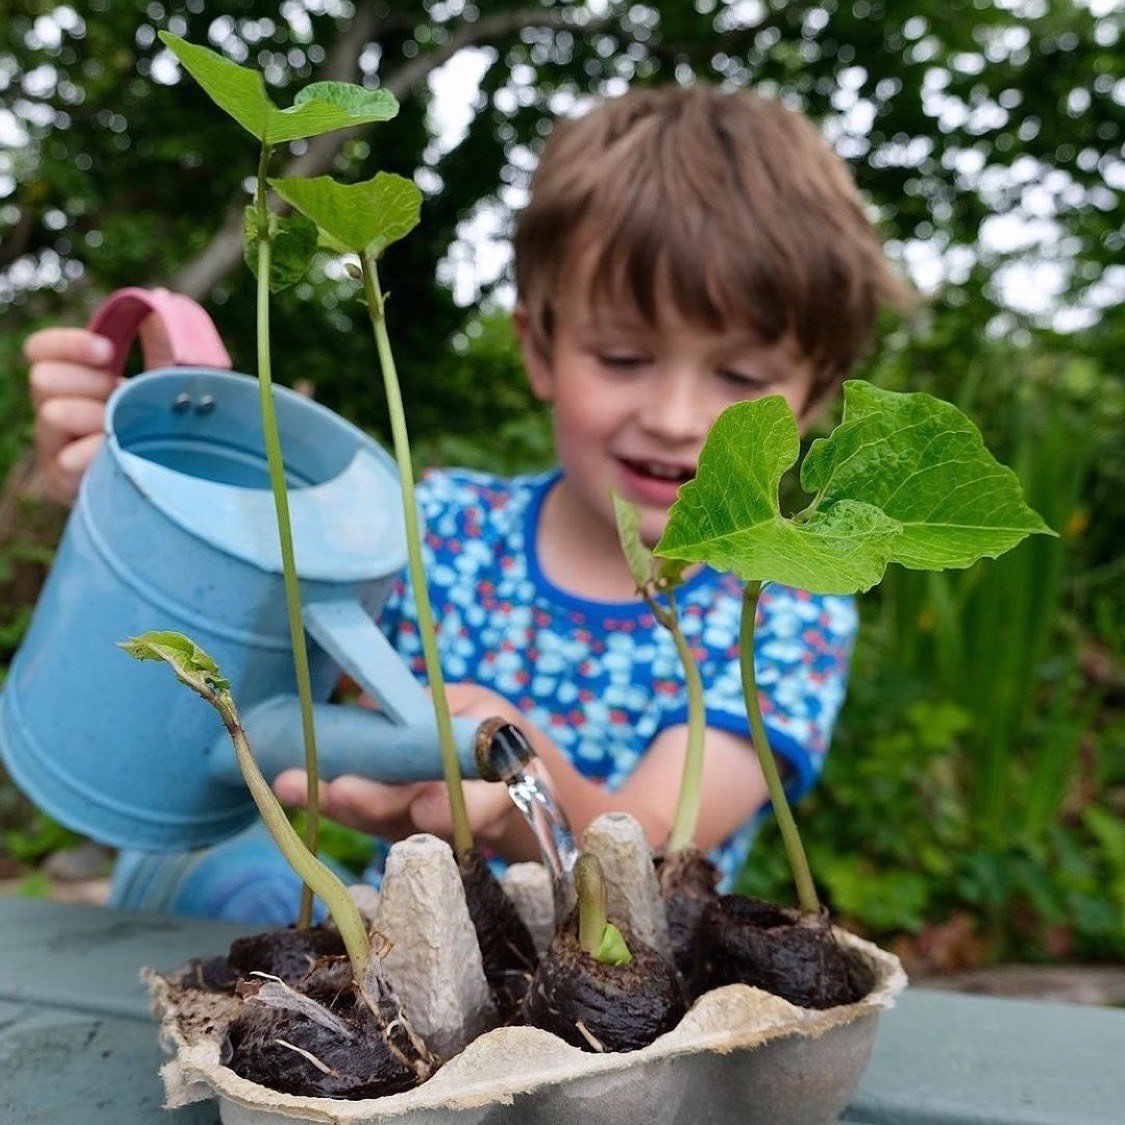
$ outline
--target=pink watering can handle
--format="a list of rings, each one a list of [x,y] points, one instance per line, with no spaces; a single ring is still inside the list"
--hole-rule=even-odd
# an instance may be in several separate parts
[[[114,354],[109,370],[117,376],[123,373],[126,358],[134,341],[140,333],[146,370],[168,366],[195,366],[230,370],[232,364],[215,327],[205,310],[192,299],[165,289],[148,289],[130,287],[113,292],[95,311],[88,325],[90,330],[109,339],[114,346]],[[141,326],[151,317],[152,321],[141,334]]]

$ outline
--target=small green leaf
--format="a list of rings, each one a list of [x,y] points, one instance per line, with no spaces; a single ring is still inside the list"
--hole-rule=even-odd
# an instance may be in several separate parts
[[[272,238],[269,286],[270,292],[279,292],[294,285],[305,275],[318,247],[318,232],[315,224],[303,215],[297,214],[281,217],[270,212],[268,221]],[[244,258],[252,273],[257,277],[259,228],[257,208],[249,204],[245,210],[244,235]]]
[[[306,215],[330,238],[335,240],[344,250],[360,254],[367,253],[378,257],[387,246],[408,234],[419,222],[421,192],[411,180],[394,174],[380,172],[373,179],[353,185],[343,185],[327,177],[270,180],[272,187],[297,210]]]
[[[294,98],[294,109],[320,103],[331,106],[353,118],[368,121],[386,121],[396,116],[399,108],[396,98],[390,91],[383,89],[370,90],[351,83],[332,81],[322,81],[310,84],[299,91]]]
[[[175,631],[150,631],[117,644],[137,660],[163,660],[170,664],[177,677],[188,686],[202,694],[228,692],[231,683],[222,676],[215,661],[188,637]]]
[[[924,393],[899,393],[882,390],[860,380],[846,382],[843,421],[829,436],[813,443],[802,466],[802,486],[817,494],[816,506],[851,499],[875,506],[903,529],[891,559],[913,569],[930,570],[967,567],[982,557],[998,557],[1032,533],[1054,534],[1025,502],[1018,477],[987,451],[978,429],[958,408]]]
[[[639,514],[635,506],[611,489],[611,498],[615,514],[618,536],[625,558],[638,589],[642,591],[647,588],[653,578],[653,556],[641,539],[639,528]]]
[[[705,562],[749,581],[774,581],[822,593],[850,593],[878,583],[901,530],[874,507],[854,502],[836,505],[797,523],[781,517],[778,494],[781,478],[798,458],[799,436],[794,417],[782,396],[771,396],[730,406],[714,423],[701,454],[695,478],[682,487],[655,553],[665,558]]]
[[[611,923],[606,923],[600,943],[594,957],[600,963],[618,966],[624,966],[632,963],[633,957],[620,930]]]
[[[158,36],[213,100],[246,130],[265,144],[276,145],[333,131],[342,128],[389,120],[397,114],[399,104],[388,90],[367,90],[347,83],[324,82],[315,83],[298,93],[293,106],[285,110],[278,109],[268,96],[262,76],[256,71],[241,66],[207,48],[189,42],[162,30]]]

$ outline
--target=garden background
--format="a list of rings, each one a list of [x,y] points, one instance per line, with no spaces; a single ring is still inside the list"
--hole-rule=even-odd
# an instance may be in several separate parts
[[[5,667],[23,632],[65,514],[38,498],[28,456],[30,419],[20,341],[38,325],[82,322],[101,295],[124,284],[168,285],[207,304],[240,370],[253,370],[253,283],[241,260],[240,216],[257,151],[180,74],[155,37],[162,27],[262,68],[275,102],[317,77],[386,85],[404,104],[392,124],[291,145],[292,172],[362,179],[378,168],[414,176],[425,194],[422,227],[389,254],[385,269],[396,350],[419,461],[516,470],[541,466],[550,455],[548,420],[527,392],[504,311],[503,237],[552,116],[631,83],[706,80],[753,86],[809,112],[851,165],[896,258],[928,298],[917,318],[890,322],[861,374],[888,388],[930,390],[966,408],[1060,538],[1033,538],[999,562],[938,576],[897,572],[862,602],[863,628],[848,699],[822,785],[798,810],[824,897],[848,926],[898,948],[913,971],[945,972],[1003,960],[1109,962],[1125,960],[1125,556],[1123,229],[1125,81],[1119,77],[1123,6],[1113,0],[860,0],[816,3],[721,0],[575,3],[327,0],[86,0],[62,6],[47,0],[6,0],[0,42],[0,655]],[[331,264],[275,300],[275,379],[309,386],[317,398],[386,438],[381,393],[354,283]],[[9,891],[51,893],[78,841],[0,786],[0,875]],[[779,842],[767,831],[743,876],[746,889],[789,899]],[[342,830],[330,842],[340,856],[360,863],[363,840]]]

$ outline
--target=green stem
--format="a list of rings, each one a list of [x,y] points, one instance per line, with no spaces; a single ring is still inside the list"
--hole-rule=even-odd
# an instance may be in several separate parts
[[[601,864],[592,853],[582,853],[574,865],[574,876],[579,924],[578,940],[580,948],[590,956],[596,956],[600,948],[607,922],[606,901],[606,891]]]
[[[271,250],[266,193],[266,180],[271,147],[264,144],[261,152],[255,198],[258,224],[257,319],[257,347],[259,387],[264,440],[271,486],[275,502],[289,628],[302,721],[308,791],[306,827],[307,849],[315,856],[318,850],[319,820],[319,771],[312,706],[311,684],[294,553],[284,465],[272,393],[269,308],[269,285]],[[308,883],[303,887],[298,922],[299,929],[309,928],[312,915],[312,889]]]
[[[684,670],[688,701],[688,721],[687,744],[676,810],[666,846],[667,853],[679,851],[693,843],[700,810],[704,756],[705,714],[703,687],[698,667],[681,627],[673,592],[668,590],[669,609],[664,611],[651,599],[646,598],[658,620],[671,634]]]
[[[800,908],[805,913],[819,914],[820,906],[807,860],[768,739],[760,711],[754,661],[754,642],[756,610],[762,582],[748,582],[744,591],[740,635],[740,663],[743,692],[751,729],[753,746],[764,776],[796,886]]]
[[[402,494],[408,552],[408,569],[417,607],[419,631],[437,727],[442,765],[452,816],[454,849],[459,858],[470,852],[473,845],[462,785],[460,768],[437,648],[433,616],[422,562],[420,530],[416,504],[409,441],[398,378],[386,325],[384,298],[380,288],[374,256],[364,252],[361,257],[363,285],[383,376]]]
[[[280,804],[257,766],[233,703],[229,698],[213,693],[201,693],[218,711],[233,743],[238,763],[248,789],[258,808],[262,818],[285,858],[304,881],[324,902],[343,939],[357,985],[362,981],[370,947],[363,919],[345,886],[335,874],[318,861],[289,822]]]

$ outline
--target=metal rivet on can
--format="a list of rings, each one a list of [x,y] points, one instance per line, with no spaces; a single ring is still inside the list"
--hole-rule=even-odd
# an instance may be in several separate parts
[[[191,407],[192,403],[191,397],[186,393],[181,393],[174,399],[172,407],[173,411],[181,414],[185,412]]]
[[[215,407],[215,400],[213,396],[208,394],[201,397],[195,408],[196,414],[206,414],[211,412]]]

